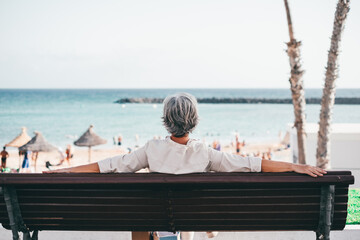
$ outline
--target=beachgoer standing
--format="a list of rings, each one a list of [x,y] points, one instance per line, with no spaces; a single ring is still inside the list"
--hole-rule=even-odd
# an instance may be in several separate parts
[[[118,146],[121,146],[122,144],[122,137],[120,134],[118,137]]]
[[[9,154],[6,150],[6,148],[4,145],[3,150],[1,153],[1,168],[6,168],[6,161],[9,156]]]
[[[240,155],[241,145],[241,144],[239,140],[238,136],[236,136],[236,154]]]
[[[70,166],[70,160],[73,156],[73,153],[72,148],[70,144],[68,144],[66,150],[66,160],[69,166]]]
[[[22,168],[24,169],[28,169],[30,167],[29,156],[31,152],[29,151],[24,151],[24,159],[22,164]]]

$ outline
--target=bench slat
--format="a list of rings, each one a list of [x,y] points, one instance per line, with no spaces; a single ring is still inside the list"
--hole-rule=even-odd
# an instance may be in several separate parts
[[[134,174],[132,173],[106,174],[71,173],[65,174],[14,174],[10,173],[2,175],[0,178],[0,185],[7,184],[30,184],[41,184],[45,185],[52,184],[133,184],[189,184],[193,185],[211,183],[209,184],[234,183],[249,184],[260,183],[264,184],[273,183],[304,183],[323,184],[327,183],[336,184],[354,184],[354,179],[350,171],[329,171],[327,174],[320,178],[315,178],[305,175],[293,173],[206,173],[177,175],[150,173],[141,174],[143,173]]]
[[[210,189],[192,190],[194,191],[176,189],[178,190],[170,196],[176,197],[180,196],[185,197],[196,197],[209,196],[210,197],[239,196],[245,195],[250,196],[263,196],[286,195],[293,195],[316,194],[320,194],[320,187],[315,188],[281,188],[283,189],[275,188],[245,189]],[[33,189],[23,189],[17,188],[18,197],[25,196],[34,196],[36,191],[36,196],[52,197],[59,196],[90,196],[97,197],[95,196],[110,197],[141,197],[145,195],[160,197],[162,197],[163,191],[151,191],[139,189],[140,190],[132,189],[134,190],[119,189],[115,190],[109,189],[70,189]],[[347,188],[336,188],[336,194],[347,194]]]
[[[49,213],[61,210],[61,212],[74,212],[85,213],[108,212],[112,213],[121,212],[158,212],[165,208],[161,205],[152,205],[151,208],[147,205],[106,205],[96,206],[92,205],[86,206],[77,204],[53,204],[49,205],[45,204],[22,204],[22,212],[28,212],[32,213],[39,212],[44,212]],[[207,212],[211,212],[215,209],[218,211],[227,212],[231,211],[238,212],[244,209],[254,212],[275,211],[288,211],[295,210],[304,211],[319,210],[319,204],[315,203],[303,204],[305,203],[273,204],[268,203],[266,204],[228,204],[206,205],[197,206],[181,205],[173,206],[173,212],[191,212],[196,211]],[[347,203],[335,203],[335,210],[347,210]],[[0,215],[7,215],[6,209],[3,205],[0,209]],[[91,206],[91,209],[88,207]]]

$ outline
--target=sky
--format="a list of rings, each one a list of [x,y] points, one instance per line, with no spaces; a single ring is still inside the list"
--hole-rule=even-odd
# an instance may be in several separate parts
[[[179,1],[161,0],[100,0],[96,1],[64,0],[53,1],[43,0],[0,0],[0,88],[289,88],[289,60],[285,50],[289,38],[284,4],[283,0],[270,1],[266,0],[247,1],[233,0],[183,0]],[[325,69],[337,0],[289,0],[294,30],[296,39],[302,41],[301,55],[305,72],[304,79],[305,88],[322,88],[324,84]],[[339,77],[336,84],[338,88],[360,88],[358,60],[360,53],[360,1],[353,0],[350,4],[351,9],[349,13],[341,44]]]

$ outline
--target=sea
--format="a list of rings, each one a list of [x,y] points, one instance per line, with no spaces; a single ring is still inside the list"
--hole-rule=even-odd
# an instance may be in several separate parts
[[[0,89],[0,144],[5,145],[20,133],[23,126],[27,127],[29,136],[34,136],[33,132],[39,130],[52,145],[64,148],[67,144],[71,144],[89,128],[92,124],[96,133],[107,140],[107,144],[99,146],[97,148],[109,148],[114,146],[113,138],[121,135],[123,139],[123,146],[132,148],[136,145],[141,145],[150,139],[164,137],[168,135],[162,124],[162,104],[118,104],[113,102],[121,98],[142,98],[147,97],[162,98],[178,92],[188,92],[199,98],[291,98],[290,89]],[[293,106],[289,104],[198,104],[200,120],[199,124],[193,133],[192,138],[210,142],[217,140],[226,145],[234,141],[236,133],[247,142],[263,142],[278,141],[284,135],[288,128],[294,121]],[[334,105],[332,123],[360,123],[360,105]],[[320,105],[306,105],[306,119],[310,124],[319,122]],[[336,97],[360,97],[360,89],[337,89]],[[322,89],[305,89],[307,98],[321,98]]]

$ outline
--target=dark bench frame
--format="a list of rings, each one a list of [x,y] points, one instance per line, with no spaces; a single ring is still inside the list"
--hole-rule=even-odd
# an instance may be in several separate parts
[[[283,230],[311,230],[316,232],[317,239],[330,239],[330,230],[342,230],[345,226],[347,213],[348,185],[354,183],[354,178],[349,171],[332,171],[323,177],[313,178],[309,176],[293,173],[205,173],[181,175],[151,174],[28,174],[0,174],[0,192],[4,196],[0,201],[0,221],[5,228],[12,230],[14,240],[19,240],[19,232],[23,232],[24,240],[38,240],[38,230],[73,230],[84,231],[88,230],[107,231],[246,231]],[[93,222],[97,219],[103,219],[95,228]],[[74,213],[72,209],[78,209]]]

